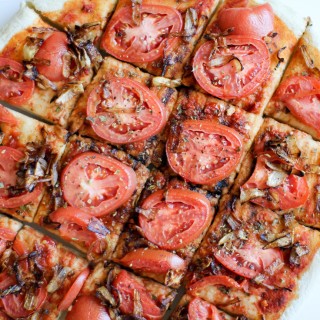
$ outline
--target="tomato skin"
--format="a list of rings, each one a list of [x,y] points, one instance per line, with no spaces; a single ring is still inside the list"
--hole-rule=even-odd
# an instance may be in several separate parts
[[[277,90],[275,94],[275,98],[279,100],[285,101],[292,98],[303,98],[307,96],[313,95],[320,94],[320,80],[313,76],[292,76],[285,79],[280,85]]]
[[[176,44],[176,39],[172,38],[168,38],[167,34],[181,31],[183,26],[183,22],[180,12],[169,6],[143,4],[140,8],[142,23],[138,26],[132,21],[132,8],[128,6],[116,11],[112,17],[102,38],[101,42],[101,46],[105,51],[119,59],[124,61],[136,63],[151,62],[161,58],[164,50],[168,51]],[[166,30],[164,36],[162,30]],[[143,41],[140,39],[144,37]]]
[[[15,81],[13,80],[7,79],[4,75],[0,74],[0,99],[8,102],[13,105],[18,106],[24,105],[32,97],[34,90],[35,86],[35,82],[26,77],[22,77],[22,82]],[[5,58],[0,57],[0,67],[4,67],[9,66],[11,71],[7,71],[12,75],[13,79],[17,79],[24,73],[24,68],[22,64],[18,62],[11,59]]]
[[[150,294],[143,285],[138,282],[134,277],[125,270],[121,270],[119,274],[116,277],[112,284],[117,293],[122,296],[119,308],[121,312],[127,315],[132,315],[134,310],[134,290],[138,290],[140,298],[142,307],[142,315],[145,319],[150,320],[158,320],[162,319],[162,313],[161,309],[157,306],[155,302],[152,298]]]
[[[35,312],[35,311],[39,310],[46,300],[47,296],[46,283],[43,283],[37,290],[37,304],[34,310],[28,310],[23,307],[25,298],[25,293],[11,294],[7,295],[0,299],[3,305],[4,310],[7,315],[12,318],[24,318],[29,316]],[[17,284],[16,279],[12,276],[5,272],[0,273],[0,285],[1,291],[9,287],[9,286]]]
[[[13,116],[11,112],[9,112],[7,108],[0,104],[0,122],[7,123],[7,124],[16,125],[18,124],[18,120]]]
[[[135,173],[132,168],[111,157],[91,152],[85,152],[72,159],[64,169],[61,176],[61,182],[64,198],[71,206],[97,217],[105,215],[113,211],[129,200],[136,188],[137,182]],[[93,179],[95,183],[92,183]]]
[[[231,28],[235,29],[230,33],[233,35],[239,35],[250,36],[254,37],[261,38],[267,35],[274,30],[274,15],[273,10],[270,4],[266,3],[265,4],[259,5],[252,7],[246,7],[226,8],[222,10],[219,14],[218,19],[218,24],[221,30],[224,31]]]
[[[264,272],[264,269],[271,265],[276,259],[283,261],[283,257],[282,252],[278,249],[265,249],[245,246],[245,248],[237,249],[231,254],[226,253],[223,249],[221,250],[217,250],[214,254],[215,258],[225,267],[231,271],[243,277],[247,278],[252,279],[256,277],[260,274]]]
[[[83,286],[91,271],[87,268],[81,272],[73,283],[72,285],[61,301],[58,307],[58,310],[61,311],[66,310],[71,306],[73,302],[76,298]]]
[[[96,134],[100,137],[112,143],[123,144],[143,141],[160,132],[166,124],[167,114],[164,106],[157,96],[147,87],[136,81],[126,78],[112,78],[107,81],[110,97],[107,99],[102,98],[104,84],[100,84],[92,90],[88,99],[87,106],[87,116],[92,119],[91,125]],[[108,103],[107,107],[102,107],[101,102]],[[112,111],[113,108],[120,110],[118,111]],[[119,125],[116,124],[121,121]]]
[[[103,223],[101,221],[91,215],[80,210],[72,207],[65,208],[60,208],[50,214],[50,219],[54,222],[60,223],[59,232],[60,236],[66,240],[70,240],[77,239],[77,241],[83,241],[88,248],[94,241],[95,241],[101,238],[99,234],[89,231],[87,228],[90,222],[96,220],[99,224]]]
[[[187,190],[177,189],[170,189],[165,192],[162,190],[157,191],[144,200],[141,206],[142,209],[147,211],[150,210],[156,212],[155,216],[150,220],[140,212],[139,217],[139,223],[146,238],[150,241],[158,245],[161,249],[172,250],[180,249],[185,247],[193,241],[197,239],[210,223],[212,216],[212,211],[209,200],[199,193]]]
[[[173,253],[167,251],[155,249],[149,249],[141,248],[128,253],[122,258],[116,261],[123,265],[129,267],[134,270],[149,272],[160,274],[165,274],[171,270],[184,270],[187,265],[185,261],[177,255]]]
[[[62,32],[53,32],[44,42],[35,55],[35,59],[44,60],[50,60],[50,65],[41,64],[37,64],[37,68],[40,74],[41,74],[50,80],[56,82],[65,80],[63,73],[63,63],[64,65],[63,57],[68,51],[68,39],[66,34]]]
[[[66,315],[66,320],[103,320],[112,320],[109,316],[105,306],[100,303],[99,299],[93,296],[89,296],[83,295],[78,298],[71,311]]]
[[[188,320],[222,320],[222,319],[219,314],[218,309],[213,305],[203,300],[198,298],[194,298],[189,304],[188,309]]]
[[[188,181],[197,184],[213,184],[222,180],[228,176],[233,172],[240,161],[243,152],[242,143],[242,139],[238,133],[233,129],[209,120],[187,120],[182,123],[179,137],[170,135],[166,145],[166,151],[169,164],[174,171]],[[174,148],[176,138],[179,144],[183,143],[183,148],[177,148],[178,152]]]
[[[277,203],[270,201],[264,197],[259,197],[249,200],[252,202],[269,209],[278,210],[286,210],[296,208],[304,204],[307,200],[310,193],[306,177],[305,176],[301,177],[293,174],[288,175],[288,176],[280,186],[276,187],[268,187],[267,182],[269,170],[266,166],[266,161],[272,162],[280,160],[275,156],[269,156],[262,153],[257,159],[256,167],[252,175],[246,183],[240,189],[245,190],[255,188],[262,190],[268,190],[276,194],[279,199]]]
[[[285,105],[296,118],[303,123],[311,127],[320,135],[320,129],[319,125],[320,121],[320,80],[313,76],[293,76],[286,79],[279,87],[276,93],[275,99],[284,102]]]
[[[267,79],[270,68],[270,57],[268,49],[264,41],[251,37],[239,35],[233,35],[224,37],[226,46],[217,48],[215,53],[211,58],[212,50],[215,45],[215,41],[207,41],[199,48],[195,54],[193,62],[193,73],[199,85],[206,91],[216,97],[229,100],[242,98],[252,93]],[[210,67],[210,62],[214,60],[227,57],[231,57],[229,61],[224,64]],[[241,70],[236,70],[239,63],[233,64],[236,57],[241,63]],[[251,53],[248,51],[250,49]]]
[[[33,201],[39,197],[42,191],[42,185],[38,184],[32,192],[26,192],[14,197],[8,197],[7,187],[16,186],[16,181],[17,163],[24,157],[24,153],[16,149],[10,147],[4,146],[0,146],[0,180],[4,186],[0,191],[0,207],[5,208],[16,208],[20,206],[24,205]]]
[[[195,297],[197,297],[197,293],[200,291],[205,289],[206,287],[211,286],[219,285],[231,288],[234,288],[241,289],[241,285],[233,279],[227,276],[221,275],[217,275],[213,276],[209,276],[205,277],[189,286],[187,293]]]

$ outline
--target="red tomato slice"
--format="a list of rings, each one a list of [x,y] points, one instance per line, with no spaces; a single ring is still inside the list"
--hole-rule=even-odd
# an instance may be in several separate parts
[[[287,99],[296,98],[303,98],[308,96],[320,94],[320,80],[313,76],[292,76],[287,78],[281,83],[276,92],[275,98],[282,101],[286,101]]]
[[[249,200],[252,202],[269,209],[278,210],[284,210],[296,208],[302,205],[307,201],[309,194],[309,189],[306,177],[302,177],[292,174],[291,174],[284,180],[282,184],[276,187],[268,187],[267,182],[271,169],[266,166],[266,161],[273,163],[274,162],[281,162],[275,157],[271,157],[263,154],[258,156],[255,169],[250,179],[240,188],[243,190],[252,189],[256,188],[260,190],[264,190],[268,189],[270,193],[277,195],[278,201],[271,201],[263,197],[259,197]]]
[[[119,310],[124,314],[128,315],[132,315],[134,310],[134,291],[137,291],[139,294],[142,307],[142,317],[148,320],[158,320],[162,319],[163,312],[161,310],[156,304],[151,295],[144,286],[140,283],[130,274],[126,270],[121,270],[119,274],[116,277],[112,284],[117,294],[121,296]]]
[[[0,188],[0,207],[7,208],[16,208],[31,202],[38,198],[42,191],[41,185],[37,185],[35,189],[31,192],[26,191],[19,195],[14,197],[10,197],[8,193],[8,188],[16,185],[16,180],[17,164],[24,156],[23,152],[13,148],[4,146],[0,146],[0,180],[2,188]]]
[[[140,248],[142,249],[137,249],[131,252],[127,253],[124,257],[117,261],[118,262],[123,265],[139,271],[156,273],[159,274],[165,274],[171,270],[184,270],[187,265],[185,261],[177,255],[173,253],[164,250],[152,249]]]
[[[16,234],[17,233],[7,228],[1,227],[0,228],[0,239],[2,239],[6,241],[13,241],[15,238]]]
[[[60,208],[54,212],[50,214],[50,219],[54,222],[61,224],[58,230],[61,237],[67,240],[72,240],[77,239],[77,241],[82,241],[88,247],[103,236],[89,230],[88,229],[90,222],[94,222],[99,225],[103,224],[101,221],[89,214],[81,211],[76,208],[68,207],[66,208]]]
[[[234,171],[239,162],[242,155],[242,140],[239,134],[233,129],[209,120],[188,120],[182,123],[179,136],[170,135],[166,146],[166,152],[170,166],[174,171],[185,179],[196,184],[212,184],[224,179]]]
[[[63,66],[65,62],[63,61],[63,57],[68,51],[68,39],[66,34],[62,32],[53,32],[44,42],[35,55],[35,59],[46,61],[47,60],[49,61],[49,65],[42,63],[37,63],[37,68],[40,73],[51,81],[61,81],[65,79],[63,72]]]
[[[217,308],[213,305],[203,300],[198,298],[194,298],[189,304],[188,309],[188,320],[223,320],[219,314],[219,312]]]
[[[65,168],[62,173],[61,182],[64,198],[70,205],[94,216],[103,216],[113,211],[129,200],[136,188],[137,183],[136,179],[136,175],[133,169],[124,164],[119,161],[107,156],[91,152],[85,152],[74,158]]]
[[[25,297],[25,293],[9,294],[4,297],[0,299],[3,305],[5,313],[12,318],[24,318],[29,316],[41,308],[41,307],[46,300],[47,296],[46,284],[44,284],[37,289],[35,295],[36,301],[36,305],[34,310],[28,310],[24,308]],[[6,272],[0,273],[0,286],[1,290],[7,289],[10,286],[17,284],[16,279],[12,276],[8,275]]]
[[[35,83],[31,80],[23,75],[24,69],[22,64],[10,59],[0,57],[0,69],[4,70],[7,68],[9,70],[0,72],[0,99],[8,102],[14,105],[19,106],[25,104],[32,96],[34,91]]]
[[[181,15],[176,9],[168,6],[162,6],[161,5],[141,5],[140,9],[141,17],[141,23],[137,24],[132,20],[133,12],[130,6],[124,7],[116,11],[108,25],[101,42],[102,48],[110,54],[121,60],[129,62],[151,62],[163,56],[164,50],[168,51],[176,44],[176,39],[169,37],[170,33],[176,33],[182,30],[183,23]]]
[[[7,108],[0,104],[0,122],[1,122],[13,125],[17,125],[18,124],[18,120],[13,116],[11,112],[9,112]],[[0,87],[1,89],[1,85],[0,83]]]
[[[242,7],[226,8],[220,11],[218,18],[218,25],[222,31],[233,28],[231,34],[236,35],[252,36],[253,37],[261,38],[267,35],[274,30],[274,15],[273,10],[270,4],[266,3],[264,4],[251,7]]]
[[[88,296],[84,295],[79,297],[69,313],[67,314],[66,319],[67,320],[112,320],[109,316],[105,306],[103,306],[97,298],[93,296]]]
[[[212,211],[210,203],[206,197],[196,192],[179,189],[170,189],[165,192],[161,190],[157,191],[144,200],[141,207],[147,213],[151,215],[148,217],[142,213],[139,214],[139,223],[146,238],[163,249],[172,250],[183,248],[198,238],[211,222],[212,215]]]
[[[264,41],[246,36],[235,35],[225,37],[225,45],[214,48],[216,42],[212,41],[205,42],[197,51],[194,58],[193,65],[194,75],[198,83],[204,90],[213,95],[222,99],[228,99],[241,98],[252,93],[265,81],[268,76],[270,67],[270,57],[268,49]]]
[[[209,286],[214,286],[218,285],[223,286],[230,288],[234,288],[241,289],[241,286],[233,279],[227,276],[221,275],[217,275],[215,276],[209,276],[205,277],[191,285],[188,289],[187,293],[193,296],[197,296],[198,292],[205,289]]]
[[[135,142],[145,140],[158,133],[162,130],[166,122],[167,116],[165,108],[157,96],[150,89],[136,81],[125,78],[115,78],[98,85],[91,93],[88,99],[87,110],[87,114],[91,119],[91,125],[96,134],[106,140],[112,143],[122,144]]]
[[[319,127],[320,119],[320,79],[310,76],[292,76],[294,77],[287,78],[280,86],[277,91],[276,95],[276,99],[284,102],[286,106],[295,117],[304,124],[311,127],[320,135],[320,125]]]
[[[90,273],[90,271],[87,267],[86,269],[82,271],[69,289],[60,303],[58,307],[59,312],[60,311],[67,310],[72,304],[74,300],[75,300],[83,286]]]
[[[283,257],[282,252],[278,249],[264,249],[254,245],[255,244],[247,245],[247,244],[242,248],[236,248],[231,254],[225,251],[224,249],[218,250],[214,253],[215,258],[225,267],[231,271],[237,274],[246,278],[252,279],[256,277],[260,274],[276,260],[279,259],[283,262]]]

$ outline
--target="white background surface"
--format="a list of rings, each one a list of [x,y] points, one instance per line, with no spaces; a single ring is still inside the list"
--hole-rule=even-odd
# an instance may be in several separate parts
[[[317,283],[313,283],[308,289],[304,296],[299,299],[301,306],[296,314],[286,320],[320,320],[319,303],[320,305],[320,269]],[[310,16],[312,20],[320,22],[320,0],[287,0],[287,5],[297,10],[302,14],[306,16]],[[17,11],[22,0],[0,0],[0,26],[8,22],[14,14]],[[320,28],[319,31],[320,34]]]

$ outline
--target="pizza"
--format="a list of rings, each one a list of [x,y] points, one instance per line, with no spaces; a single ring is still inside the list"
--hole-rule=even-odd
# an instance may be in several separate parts
[[[320,53],[319,42],[319,36],[317,32],[316,25],[310,25],[299,42],[298,47],[294,54],[279,86],[273,97],[265,110],[265,114],[279,121],[290,125],[298,129],[306,132],[313,136],[316,140],[320,140],[319,121],[319,95],[318,88],[320,74],[319,73],[319,57]]]
[[[66,310],[72,303],[81,289],[85,281],[89,274],[88,263],[84,259],[80,258],[49,237],[27,226],[18,231],[21,226],[15,224],[1,217],[1,229],[2,237],[7,236],[11,243],[1,255],[1,271],[0,275],[1,297],[1,304],[0,311],[1,319],[10,319],[38,317],[42,319],[57,319],[63,310]],[[17,232],[15,235],[13,231]]]
[[[1,73],[0,84],[1,92],[0,99],[10,104],[27,110],[47,121],[65,126],[71,111],[77,99],[92,77],[93,69],[99,67],[101,60],[101,55],[91,42],[95,39],[90,37],[91,29],[96,27],[90,26],[67,33],[59,30],[47,24],[32,10],[27,7],[23,6],[10,23],[0,29],[0,63]]]
[[[272,1],[234,0],[225,0],[220,4],[219,8],[210,21],[205,31],[197,45],[192,58],[189,62],[183,81],[186,86],[195,85],[214,96],[232,103],[248,111],[261,114],[266,106],[279,82],[297,42],[305,29],[306,20],[294,12],[282,2]]]
[[[103,62],[97,74],[77,103],[69,120],[69,130],[117,146],[147,165],[151,163],[159,165],[162,157],[164,136],[162,134],[170,114],[174,106],[177,94],[176,90],[170,87],[175,86],[174,82],[161,77],[153,77],[149,74],[141,72],[139,69],[108,56]]]
[[[6,26],[0,27],[0,117],[0,319],[59,320],[63,319],[138,320],[265,320],[290,319],[312,284],[319,282],[320,246],[320,165],[318,71],[319,41],[315,26],[280,1],[244,0],[157,1],[153,0],[62,0],[52,1],[29,0]]]
[[[1,132],[0,155],[0,205],[1,211],[21,220],[32,222],[37,210],[43,194],[46,188],[56,183],[56,165],[64,150],[64,146],[67,133],[62,128],[48,125],[19,113],[8,109],[0,105],[0,128]]]

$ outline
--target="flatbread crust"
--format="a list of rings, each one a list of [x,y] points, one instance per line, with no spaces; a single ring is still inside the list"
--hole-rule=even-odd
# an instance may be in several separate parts
[[[2,26],[0,29],[0,53],[4,49],[12,37],[18,33],[28,28],[39,24],[43,24],[39,16],[31,9],[27,7],[25,3],[22,3],[19,10],[16,14],[10,21],[7,25]],[[52,1],[53,4],[56,1]]]
[[[96,35],[96,39],[100,36],[105,26],[115,7],[117,0],[110,0],[106,1],[102,0],[86,0],[82,1],[76,0],[60,0],[56,1],[48,0],[28,0],[27,3],[40,13],[44,17],[48,19],[55,24],[59,25],[61,27],[67,27],[73,30],[77,26],[98,22],[100,26],[99,30],[95,31]]]

